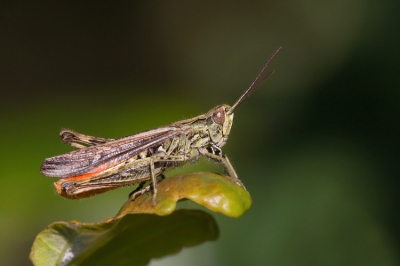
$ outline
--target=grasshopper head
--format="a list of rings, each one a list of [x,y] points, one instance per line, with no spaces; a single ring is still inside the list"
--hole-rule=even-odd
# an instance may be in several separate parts
[[[208,120],[207,118],[208,129],[211,141],[217,146],[221,147],[225,144],[227,140],[232,126],[233,120],[234,115],[229,105],[224,104],[216,107],[209,111],[207,114]]]

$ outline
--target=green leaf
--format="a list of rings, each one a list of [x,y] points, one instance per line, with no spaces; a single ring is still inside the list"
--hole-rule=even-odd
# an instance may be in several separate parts
[[[69,222],[56,222],[52,224],[38,235],[33,246],[30,257],[35,265],[147,265],[152,258],[157,258],[178,252],[184,247],[197,245],[206,241],[215,240],[218,236],[218,230],[214,218],[205,212],[197,210],[179,210],[168,216],[159,216],[147,214],[135,215],[127,215],[117,220],[109,219],[100,223],[82,223],[75,221]]]
[[[232,182],[229,177],[224,176],[209,172],[194,172],[167,178],[158,184],[158,192],[155,207],[152,203],[152,193],[147,193],[133,200],[128,200],[116,216],[119,217],[129,213],[150,213],[160,215],[166,215],[172,213],[175,209],[177,201],[185,198],[193,201],[205,207],[214,212],[219,212],[227,216],[235,218],[239,217],[245,213],[250,207],[252,203],[250,195],[246,190]]]
[[[174,212],[177,201],[187,198],[215,212],[220,212],[230,217],[239,217],[251,207],[251,199],[248,192],[235,184],[227,177],[207,172],[195,172],[168,178],[159,183],[155,206],[152,201],[152,191],[138,197],[133,201],[129,199],[123,206],[115,217],[107,219],[99,223],[82,223],[77,221],[53,223],[38,235],[34,242],[30,256],[32,262],[37,265],[147,265],[152,258],[159,258],[179,251],[184,247],[191,246],[216,239],[218,235],[217,225],[213,217],[205,212],[197,210],[179,210]]]

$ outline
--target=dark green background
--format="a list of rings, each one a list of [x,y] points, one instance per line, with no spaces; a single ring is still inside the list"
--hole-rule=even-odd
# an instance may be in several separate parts
[[[61,144],[58,133],[61,128],[67,127],[82,133],[103,137],[116,138],[198,115],[221,103],[232,104],[250,83],[269,56],[280,46],[284,47],[269,68],[277,71],[256,93],[237,109],[230,139],[224,149],[253,198],[254,203],[249,212],[237,220],[216,215],[220,228],[220,240],[187,249],[173,257],[155,261],[152,265],[394,265],[399,264],[399,156],[400,6],[398,1],[343,1],[202,1],[198,3],[183,1],[145,1],[141,3],[74,3],[67,1],[55,3],[36,1],[28,4],[21,2],[2,3],[0,30],[0,111],[1,177],[0,256],[2,265],[29,265],[28,255],[35,236],[53,221],[78,219],[87,222],[99,221],[116,214],[132,189],[123,188],[88,199],[76,201],[63,199],[54,192],[51,178],[40,176],[39,169],[44,158],[72,150]],[[197,167],[184,167],[181,171],[205,170],[222,171],[212,163],[203,162]]]

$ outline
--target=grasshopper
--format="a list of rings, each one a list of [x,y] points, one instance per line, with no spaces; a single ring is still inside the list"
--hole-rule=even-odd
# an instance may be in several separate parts
[[[232,181],[245,189],[238,177],[227,156],[223,154],[221,148],[226,144],[233,122],[233,111],[260,86],[262,82],[275,71],[272,71],[262,76],[267,67],[282,47],[280,47],[269,59],[248,88],[232,106],[225,104],[215,107],[205,114],[189,119],[180,121],[154,129],[117,139],[108,139],[84,135],[64,128],[60,133],[63,143],[79,149],[68,153],[45,159],[41,166],[41,173],[46,176],[60,178],[54,185],[58,194],[68,199],[78,199],[88,197],[127,185],[139,184],[138,188],[130,194],[132,200],[137,196],[153,188],[153,205],[156,201],[158,177],[162,177],[165,171],[186,163],[197,161],[200,156],[204,156],[216,162],[223,164]],[[143,188],[145,182],[152,180],[152,185]]]

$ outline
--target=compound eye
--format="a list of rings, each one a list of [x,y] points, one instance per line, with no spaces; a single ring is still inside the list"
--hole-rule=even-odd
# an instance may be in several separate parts
[[[216,109],[212,115],[212,120],[216,123],[220,125],[223,125],[225,120],[225,115],[224,108],[222,107],[220,107]]]

